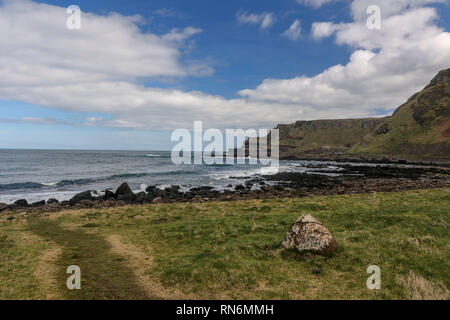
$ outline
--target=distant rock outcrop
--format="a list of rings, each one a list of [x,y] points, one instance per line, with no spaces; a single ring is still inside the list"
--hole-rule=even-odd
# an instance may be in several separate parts
[[[423,90],[415,94],[404,104],[395,111],[392,116],[382,118],[348,119],[300,121],[290,124],[280,124],[276,127],[279,131],[280,143],[280,159],[310,159],[353,160],[357,161],[376,160],[388,161],[394,160],[429,161],[450,161],[450,68],[439,72]],[[257,144],[257,139],[253,138],[246,141],[246,147]]]
[[[289,249],[294,249],[300,252],[310,252],[321,255],[327,256],[337,250],[337,243],[327,228],[322,225],[319,221],[309,214],[301,216],[292,226],[291,228],[285,236],[282,242],[282,247]]]

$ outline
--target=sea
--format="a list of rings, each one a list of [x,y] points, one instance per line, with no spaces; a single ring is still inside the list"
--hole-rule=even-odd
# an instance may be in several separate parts
[[[199,165],[187,164],[178,165],[173,163],[170,151],[111,151],[49,150],[14,150],[0,149],[0,202],[11,203],[19,199],[25,199],[31,202],[55,198],[61,201],[69,199],[78,192],[89,190],[94,190],[100,193],[106,189],[114,190],[122,183],[126,181],[135,192],[143,191],[148,185],[156,185],[160,188],[178,184],[183,190],[201,186],[211,186],[218,190],[231,188],[256,175],[265,174],[271,174],[273,170],[264,171],[265,166],[258,164],[249,164],[248,158],[245,164],[219,164],[211,165],[203,164]],[[320,170],[326,170],[328,176],[334,169],[339,176],[339,169],[334,162],[302,161],[280,160],[280,171],[286,171],[309,172],[313,174],[321,174]]]

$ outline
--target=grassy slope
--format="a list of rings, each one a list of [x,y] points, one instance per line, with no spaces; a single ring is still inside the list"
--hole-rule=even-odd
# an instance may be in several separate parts
[[[373,133],[367,136],[358,144],[349,151],[351,153],[359,153],[373,155],[377,155],[382,154],[396,156],[402,158],[433,159],[448,159],[450,150],[450,82],[428,86],[423,90],[412,97],[403,105],[382,125],[390,130],[386,133]]]
[[[344,152],[357,143],[365,136],[372,132],[376,127],[382,123],[384,118],[369,118],[367,119],[326,120],[306,121],[298,121],[297,123],[286,125],[279,125],[280,135],[280,152],[281,156],[304,155],[319,155],[324,153],[328,154],[330,151],[337,152]]]
[[[434,297],[448,299],[450,282],[449,235],[450,189],[380,194],[320,197],[293,199],[257,200],[235,202],[192,204],[166,204],[96,210],[70,211],[60,214],[55,214],[32,221],[21,220],[13,222],[2,219],[0,226],[0,232],[15,242],[9,250],[4,239],[0,247],[6,258],[0,262],[0,298],[43,298],[42,279],[34,272],[43,253],[55,242],[63,247],[63,252],[57,260],[59,290],[62,297],[69,297],[64,285],[63,266],[92,261],[96,269],[103,258],[109,266],[96,270],[82,267],[83,287],[90,286],[97,289],[88,294],[88,298],[116,298],[125,295],[135,299],[141,292],[130,274],[131,266],[110,252],[103,239],[109,235],[118,235],[144,252],[154,263],[146,272],[166,288],[176,288],[181,292],[197,298],[269,298],[304,299],[326,298],[337,299],[358,298],[393,299]],[[339,251],[332,258],[304,255],[279,249],[279,244],[292,222],[302,213],[311,213],[327,226],[339,243]],[[382,289],[377,292],[366,289],[366,268],[371,264],[380,265],[382,274]],[[95,273],[110,273],[110,286],[121,287],[125,281],[137,288],[133,294],[128,291],[105,296],[102,283]],[[320,266],[322,273],[314,276],[311,271]],[[83,257],[77,256],[77,248],[83,248]],[[61,227],[70,231],[65,239]]]

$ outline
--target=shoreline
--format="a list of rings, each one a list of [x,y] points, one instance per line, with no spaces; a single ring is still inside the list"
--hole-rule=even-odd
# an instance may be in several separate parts
[[[52,212],[70,209],[99,208],[146,204],[221,201],[231,201],[257,199],[290,198],[350,194],[364,194],[380,192],[389,192],[418,189],[433,189],[450,187],[450,169],[434,167],[361,166],[352,166],[347,164],[340,167],[339,175],[335,176],[320,175],[316,173],[282,172],[272,175],[255,175],[244,181],[240,178],[242,183],[221,191],[216,190],[210,186],[195,187],[183,192],[178,184],[161,190],[156,186],[148,186],[145,191],[134,193],[125,181],[115,192],[109,188],[102,194],[89,190],[79,193],[69,200],[59,202],[55,199],[44,200],[30,204],[25,199],[19,200],[12,204],[0,204],[0,215],[7,213],[39,213]],[[328,171],[319,167],[321,173],[336,173],[336,171]]]
[[[426,160],[416,159],[418,160],[410,159],[398,159],[386,157],[380,157],[378,158],[360,155],[342,154],[337,154],[333,156],[330,155],[324,156],[319,155],[315,156],[303,156],[299,157],[294,155],[290,156],[280,156],[280,160],[299,161],[317,161],[326,162],[349,163],[379,164],[394,165],[411,165],[415,166],[436,167],[441,167],[450,168],[450,159],[434,159]]]

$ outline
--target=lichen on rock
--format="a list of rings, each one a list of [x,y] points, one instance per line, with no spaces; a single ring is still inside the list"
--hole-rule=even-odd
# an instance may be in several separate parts
[[[310,252],[321,255],[327,256],[337,250],[337,243],[327,228],[320,223],[319,221],[309,214],[301,216],[292,226],[285,236],[281,245],[287,249],[294,249],[300,252]]]

